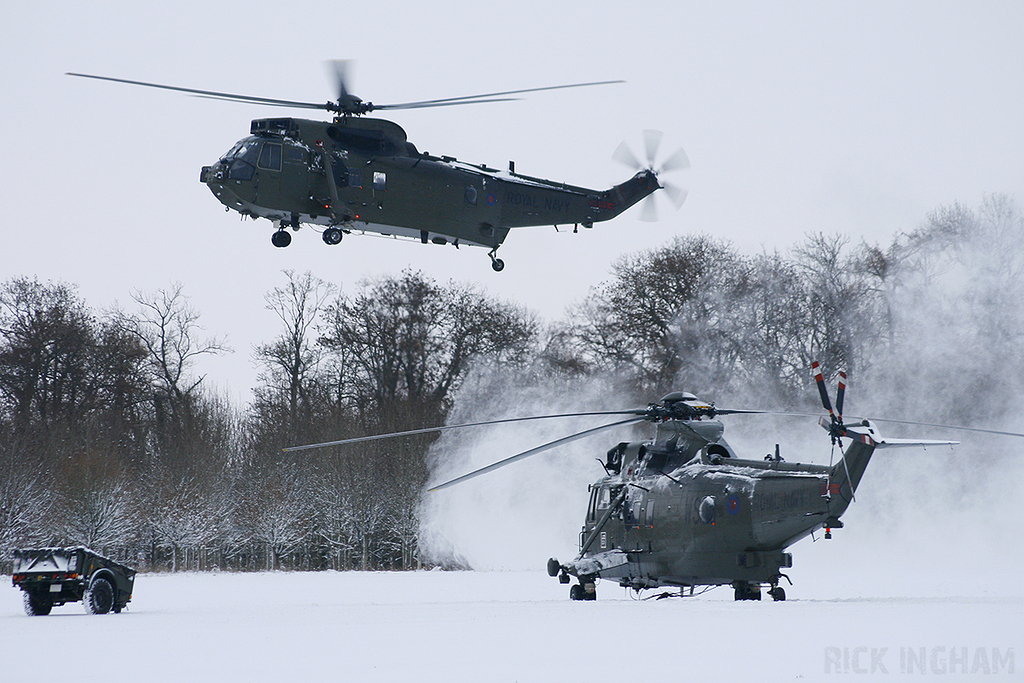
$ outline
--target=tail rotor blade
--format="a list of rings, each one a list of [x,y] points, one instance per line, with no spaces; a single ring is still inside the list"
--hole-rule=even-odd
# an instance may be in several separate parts
[[[643,168],[642,164],[636,157],[630,149],[627,143],[624,140],[617,148],[613,154],[613,159],[635,170],[639,170]]]
[[[648,222],[657,222],[659,217],[655,197],[652,195],[644,199],[639,218],[641,221]]]
[[[660,166],[659,170],[663,172],[686,169],[690,167],[690,161],[684,149],[680,148],[671,156],[666,159]]]
[[[835,417],[831,403],[829,399],[822,372],[819,363],[816,361],[812,361],[812,369],[822,402],[823,407],[828,411],[831,416]]]
[[[684,188],[672,183],[661,181],[659,180],[669,199],[670,199],[677,209],[680,208],[685,201],[688,195],[688,191]]]
[[[838,384],[836,404],[836,411],[839,421],[842,422],[844,398],[846,387],[847,375],[845,371],[840,371]]]
[[[645,150],[648,168],[654,168],[657,153],[664,135],[662,131],[654,130],[645,130],[643,133]]]

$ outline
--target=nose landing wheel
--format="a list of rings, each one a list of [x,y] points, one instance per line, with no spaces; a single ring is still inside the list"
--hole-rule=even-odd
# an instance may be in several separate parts
[[[342,241],[343,233],[341,229],[335,227],[331,227],[324,230],[322,234],[322,238],[325,243],[329,245],[337,245]]]

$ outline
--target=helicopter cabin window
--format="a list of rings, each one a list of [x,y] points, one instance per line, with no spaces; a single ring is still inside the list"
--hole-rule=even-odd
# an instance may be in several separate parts
[[[300,147],[289,145],[285,147],[285,155],[284,159],[286,163],[297,164],[307,164],[307,155],[305,150]]]
[[[376,191],[385,191],[386,187],[386,173],[382,172],[373,172],[373,189]]]
[[[588,513],[588,519],[593,520],[605,512],[611,503],[612,493],[610,487],[604,486],[602,487],[594,487],[592,490],[590,506]]]
[[[258,164],[259,168],[269,170],[280,171],[282,167],[282,148],[280,144],[274,143],[264,143],[262,150],[260,154]]]

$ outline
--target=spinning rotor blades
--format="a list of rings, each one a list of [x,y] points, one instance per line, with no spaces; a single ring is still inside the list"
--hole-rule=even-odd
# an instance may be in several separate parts
[[[347,86],[347,76],[352,60],[334,60],[327,63],[328,75],[333,82],[338,99],[334,102],[318,103],[260,97],[166,85],[162,84],[94,75],[68,72],[67,75],[168,90],[216,99],[272,106],[324,110],[345,116],[366,114],[376,110],[412,109],[505,101],[516,99],[508,96],[543,91],[623,83],[622,80],[601,81],[541,87],[448,98],[391,104],[375,105],[352,95]]]
[[[514,455],[428,489],[429,492],[437,491],[468,480],[526,458],[599,432],[616,427],[639,422],[647,419],[643,417],[633,417],[628,419],[604,425],[567,436]]]
[[[658,155],[664,134],[656,130],[645,130],[643,134],[645,158],[645,163],[640,161],[624,140],[613,153],[613,159],[635,171],[650,170],[658,177],[658,182],[676,209],[681,207],[687,196],[687,190],[680,186],[664,180],[662,174],[689,168],[690,163],[685,151],[681,148],[658,163]],[[658,220],[658,210],[653,195],[644,200],[640,219],[649,222]]]
[[[494,425],[528,421],[569,417],[584,417],[606,415],[635,415],[642,414],[643,410],[626,410],[622,411],[597,411],[508,418],[411,430],[338,440],[334,441],[288,447],[281,449],[286,452],[292,452],[380,440],[421,434],[436,433],[463,428]]]

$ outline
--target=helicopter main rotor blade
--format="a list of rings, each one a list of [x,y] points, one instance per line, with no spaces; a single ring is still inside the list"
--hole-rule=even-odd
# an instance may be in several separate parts
[[[341,101],[347,99],[350,95],[347,85],[349,67],[353,64],[353,60],[342,60],[336,59],[326,61],[325,66],[328,72],[328,77],[332,78],[337,96],[337,101]]]
[[[471,472],[428,489],[428,493],[438,491],[484,474],[539,453],[571,442],[602,431],[616,427],[644,421],[646,417],[633,417],[628,419],[604,425],[573,434],[525,451]]]
[[[457,429],[547,419],[609,415],[642,415],[644,410],[636,409],[634,410],[608,411],[597,411],[508,418],[477,422],[418,429],[331,441],[283,448],[284,452],[293,452],[333,446],[343,445],[422,434],[435,433]]]
[[[375,105],[371,103],[368,106],[373,110],[404,110],[450,106],[497,102],[516,101],[523,98],[514,98],[507,97],[503,98],[476,99],[461,101],[445,101],[427,102],[409,103],[390,105]]]
[[[380,105],[372,105],[374,109],[397,109],[422,108],[436,106],[444,106],[461,103],[474,103],[486,101],[504,101],[487,99],[498,97],[544,91],[583,87],[624,83],[622,80],[605,81],[571,84],[514,90],[439,99],[414,102]]]
[[[873,422],[879,422],[917,426],[922,426],[947,429],[959,431],[973,432],[1024,438],[1024,433],[977,428],[911,421],[907,421],[881,418],[854,418],[857,419],[867,419]],[[942,444],[947,442],[938,442]]]
[[[65,75],[141,86],[180,92],[222,100],[287,107],[331,110],[332,103],[325,104],[266,98],[203,90],[139,81],[79,73],[67,72]]]

